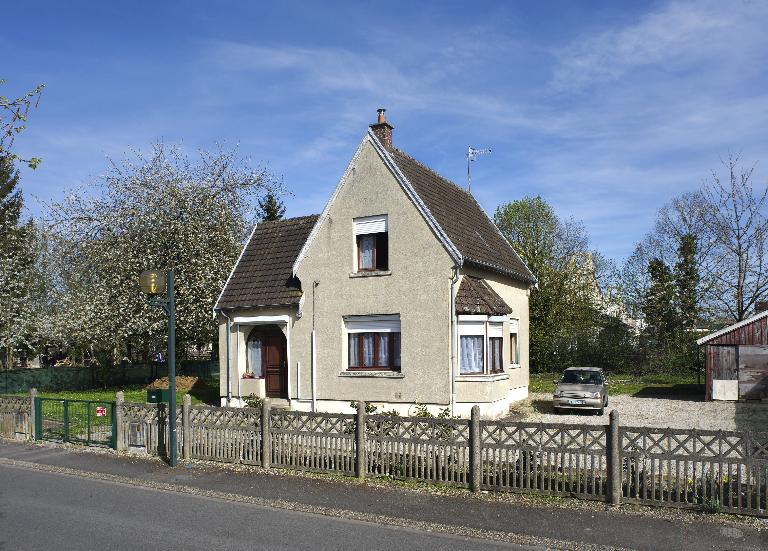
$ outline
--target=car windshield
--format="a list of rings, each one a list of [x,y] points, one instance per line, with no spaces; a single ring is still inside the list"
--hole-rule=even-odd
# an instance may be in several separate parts
[[[575,370],[571,371],[565,371],[561,380],[561,383],[568,384],[575,384],[598,385],[602,385],[602,378],[599,372],[595,371],[582,371]]]

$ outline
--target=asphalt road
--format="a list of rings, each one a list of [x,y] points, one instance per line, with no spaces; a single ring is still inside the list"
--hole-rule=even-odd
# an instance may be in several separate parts
[[[297,512],[166,491],[155,490],[118,483],[0,465],[0,550],[28,550],[83,549],[102,550],[143,549],[185,550],[242,549],[311,549],[315,550],[368,549],[479,549],[531,549],[508,544],[427,532]]]

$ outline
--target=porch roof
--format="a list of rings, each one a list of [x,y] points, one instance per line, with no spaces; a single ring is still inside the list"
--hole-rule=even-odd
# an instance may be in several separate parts
[[[488,284],[485,280],[464,274],[456,298],[456,314],[502,315],[504,315],[512,313],[512,309]]]
[[[216,304],[216,309],[242,307],[285,306],[297,305],[302,295],[299,279],[292,276],[292,266],[297,257],[318,217],[313,215],[283,220],[262,222],[255,227]]]

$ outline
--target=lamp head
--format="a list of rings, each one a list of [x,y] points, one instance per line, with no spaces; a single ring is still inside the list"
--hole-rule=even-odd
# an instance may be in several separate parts
[[[145,294],[154,295],[164,295],[166,292],[166,275],[163,271],[157,270],[148,270],[141,273],[139,278],[139,282],[141,289]]]

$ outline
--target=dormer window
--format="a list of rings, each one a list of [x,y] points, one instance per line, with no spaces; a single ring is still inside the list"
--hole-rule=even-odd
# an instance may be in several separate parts
[[[387,214],[369,217],[357,218],[353,220],[356,243],[356,272],[363,272],[384,271],[388,270],[388,225]]]

